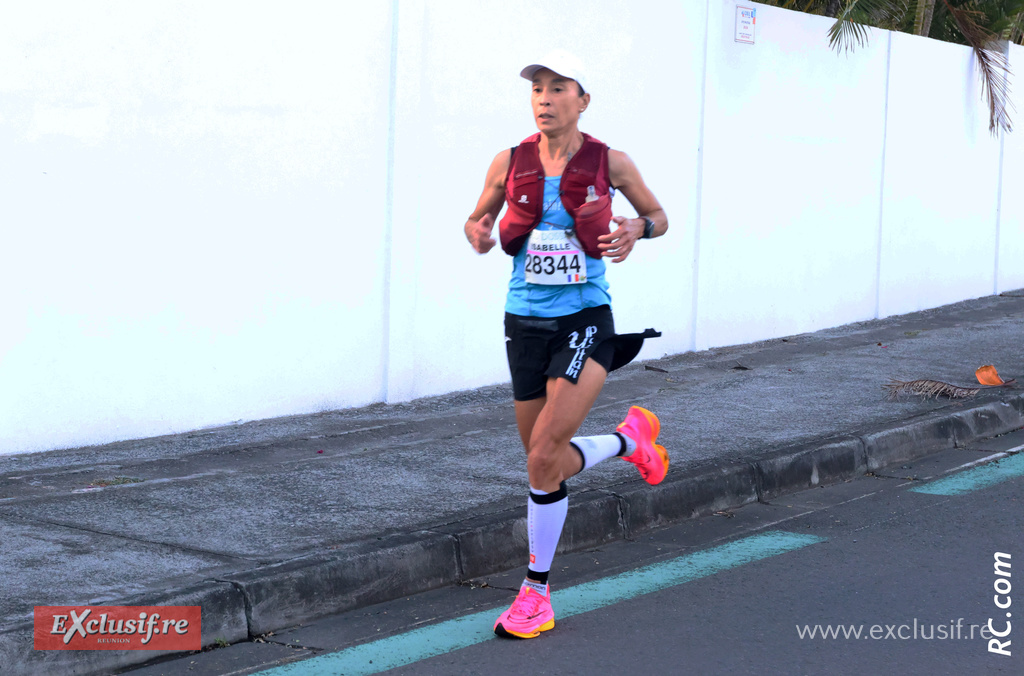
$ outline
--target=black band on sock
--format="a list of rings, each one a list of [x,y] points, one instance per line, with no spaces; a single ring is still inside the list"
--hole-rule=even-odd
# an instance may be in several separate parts
[[[539,505],[550,504],[557,502],[563,499],[567,498],[567,488],[565,483],[563,480],[560,484],[559,489],[554,492],[542,495],[540,495],[530,492],[530,498],[534,503]]]
[[[538,572],[534,571],[528,567],[526,575],[526,578],[532,581],[542,584],[547,584],[549,575],[549,571],[542,572]]]
[[[574,443],[570,442],[570,446],[579,454],[581,461],[581,471],[587,468],[586,458],[582,450]]]
[[[623,456],[627,449],[627,447],[624,435],[617,431],[613,433],[618,436],[620,441],[620,451],[615,455],[619,456]]]

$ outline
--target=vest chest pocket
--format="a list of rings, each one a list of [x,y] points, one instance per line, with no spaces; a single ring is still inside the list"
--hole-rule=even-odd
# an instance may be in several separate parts
[[[534,169],[516,173],[512,176],[506,197],[509,204],[527,212],[535,211],[543,195],[543,178],[540,172]]]
[[[586,254],[595,258],[601,258],[601,252],[598,246],[598,237],[611,232],[610,223],[612,216],[612,196],[606,193],[595,200],[589,202],[585,202],[579,207],[573,210],[571,214],[574,220],[576,233]]]

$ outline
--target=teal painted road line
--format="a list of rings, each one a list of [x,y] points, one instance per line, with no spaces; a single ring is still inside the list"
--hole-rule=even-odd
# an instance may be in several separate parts
[[[666,561],[572,587],[552,592],[552,602],[559,620],[711,575],[752,562],[768,558],[825,541],[817,536],[776,531],[752,536]],[[308,675],[313,676],[364,676],[406,665],[496,638],[493,632],[493,623],[502,607],[461,617],[328,654],[259,672],[264,676]]]
[[[1012,478],[1024,476],[1024,453],[1019,453],[991,463],[970,469],[954,475],[934,481],[909,490],[920,493],[948,496],[959,495],[997,484]]]

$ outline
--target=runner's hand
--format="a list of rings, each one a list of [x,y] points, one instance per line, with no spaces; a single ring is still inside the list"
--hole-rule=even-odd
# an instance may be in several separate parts
[[[614,216],[611,221],[619,226],[615,231],[598,237],[598,246],[602,251],[602,257],[614,257],[612,262],[617,263],[625,260],[631,252],[635,242],[643,235],[644,222],[641,218],[631,219],[620,216]]]
[[[491,237],[491,233],[494,225],[494,217],[489,212],[477,221],[467,221],[465,228],[465,233],[467,238],[471,245],[477,253],[484,254],[496,245],[496,240]]]

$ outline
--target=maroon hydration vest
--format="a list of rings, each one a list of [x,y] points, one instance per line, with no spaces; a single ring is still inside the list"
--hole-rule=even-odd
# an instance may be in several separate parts
[[[612,217],[612,200],[608,162],[608,146],[584,133],[584,142],[579,151],[569,160],[560,180],[561,200],[574,221],[575,233],[586,255],[596,259],[601,257],[597,237],[610,232],[609,223]],[[544,208],[543,200],[545,177],[539,154],[540,132],[522,141],[513,151],[506,180],[506,200],[508,208],[499,225],[500,242],[504,251],[513,256],[519,252],[531,232],[540,222]],[[597,199],[587,203],[588,186],[593,186]]]

